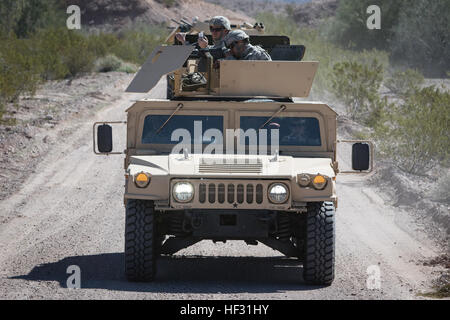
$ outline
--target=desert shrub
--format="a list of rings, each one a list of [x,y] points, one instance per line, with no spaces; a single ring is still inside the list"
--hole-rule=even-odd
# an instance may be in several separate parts
[[[393,72],[391,76],[384,82],[385,86],[389,89],[395,94],[402,96],[407,96],[417,91],[424,82],[424,77],[418,70],[408,69],[404,71],[398,70]]]
[[[320,30],[309,28],[298,28],[297,24],[291,18],[281,15],[276,15],[266,12],[258,15],[257,20],[263,22],[266,27],[266,33],[270,34],[285,35],[289,37],[292,44],[300,44],[305,45],[306,49],[304,61],[319,61],[319,67],[313,85],[313,94],[321,94],[332,89],[333,84],[330,75],[333,71],[334,64],[344,61],[350,61],[365,64],[369,64],[376,58],[382,66],[384,71],[389,65],[389,57],[386,52],[377,50],[364,50],[359,52],[340,48],[331,42],[324,36]]]
[[[0,122],[5,111],[6,104],[12,102],[16,102],[20,94],[34,94],[40,81],[40,65],[34,52],[33,49],[27,41],[22,39],[17,39],[13,34],[11,37],[1,39],[2,46],[0,46]]]
[[[359,120],[368,121],[372,112],[381,112],[383,104],[380,100],[378,93],[383,77],[383,69],[376,59],[370,65],[366,65],[356,62],[341,62],[335,64],[331,75],[332,83],[332,91],[336,97],[346,105],[347,114],[354,120]]]
[[[376,137],[379,142],[381,154],[394,160],[397,166],[404,171],[415,174],[425,173],[439,163],[447,167],[449,166],[450,135],[449,129],[450,127],[450,113],[448,107],[450,104],[450,92],[446,91],[441,91],[434,87],[428,87],[417,91],[408,97],[403,103],[390,107],[388,112],[384,118],[384,124],[376,127]]]
[[[450,33],[448,32],[450,24],[450,0],[375,0],[341,0],[335,17],[326,29],[327,37],[341,47],[352,48],[357,50],[374,48],[388,50],[391,54],[392,61],[409,68],[418,68],[423,73],[430,76],[445,76],[450,67],[450,62],[448,58],[450,54]],[[378,5],[381,10],[381,30],[369,30],[365,24],[369,16],[366,11],[369,5]]]
[[[390,0],[341,0],[338,7],[335,18],[329,26],[328,35],[331,40],[343,47],[353,47],[356,49],[370,49],[374,48],[381,49],[388,49],[390,41],[394,36],[393,28],[397,25],[400,12],[404,4],[410,2],[410,0],[398,0],[394,1]],[[366,11],[370,5],[378,5],[381,10],[381,29],[377,30],[369,30],[366,25],[367,20],[370,16]]]
[[[134,63],[140,65],[144,63],[155,47],[162,43],[167,35],[167,30],[162,26],[144,26],[134,26],[134,29],[124,30],[118,34],[118,42],[110,48],[110,52],[125,61]]]
[[[50,28],[37,33],[32,40],[37,49],[40,62],[43,68],[42,75],[44,79],[59,79],[76,76],[77,74],[91,71],[96,57],[94,53],[90,51],[89,44],[85,37],[76,31],[67,30],[66,28]]]
[[[124,62],[121,66],[117,71],[121,72],[130,73],[136,73],[138,70],[139,69],[138,66],[132,63]]]
[[[112,33],[99,33],[97,34],[86,34],[85,36],[87,40],[88,44],[89,51],[93,53],[97,57],[103,57],[110,53],[114,47],[118,45],[120,41],[117,35]]]
[[[122,65],[123,61],[115,56],[111,54],[104,57],[98,59],[95,63],[95,71],[100,72],[106,72],[117,71]]]
[[[106,56],[98,59],[95,64],[95,71],[100,72],[107,72],[116,71],[120,72],[133,73],[137,72],[138,67],[135,65],[131,63],[125,62],[122,60],[116,57],[115,55],[110,54]]]
[[[450,24],[450,0],[415,0],[402,7],[398,24],[394,27],[395,35],[391,44],[393,59],[396,63],[402,64],[408,67],[419,68],[422,72],[428,76],[445,76],[450,69],[450,34],[449,30]]]
[[[136,64],[142,64],[154,48],[162,42],[167,35],[167,30],[162,26],[134,26],[117,34],[85,34],[62,27],[53,27],[41,28],[33,34],[29,34],[31,29],[25,33],[30,37],[18,38],[13,30],[14,24],[21,19],[16,17],[10,21],[0,21],[0,120],[5,110],[6,103],[17,100],[19,95],[28,93],[33,94],[41,80],[62,79],[75,76],[81,73],[93,71],[96,60],[98,69],[103,71],[114,70],[123,72],[134,73],[138,68]],[[0,17],[8,16],[4,8],[15,9],[20,17],[22,1],[13,2],[8,0],[0,3]]]
[[[38,30],[51,26],[63,26],[65,19],[65,9],[61,1],[55,0],[2,0],[0,3],[0,32],[8,33],[13,32],[20,38],[27,37],[31,35]]]

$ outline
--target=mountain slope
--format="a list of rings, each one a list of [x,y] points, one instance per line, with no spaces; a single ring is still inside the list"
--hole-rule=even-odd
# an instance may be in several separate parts
[[[169,19],[177,19],[184,18],[190,22],[196,15],[201,21],[206,20],[216,15],[222,15],[226,16],[233,22],[242,22],[247,21],[252,23],[253,19],[242,13],[237,13],[215,4],[208,3],[202,0],[97,0],[93,1],[85,0],[67,0],[68,4],[75,4],[81,7],[82,15],[82,24],[92,27],[110,27],[113,29],[119,29],[132,22],[138,22],[152,24],[166,23],[172,25],[174,23]]]

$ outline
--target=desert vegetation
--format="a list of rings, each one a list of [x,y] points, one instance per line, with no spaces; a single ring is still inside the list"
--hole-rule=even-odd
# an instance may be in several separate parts
[[[133,72],[137,71],[137,65],[141,65],[156,45],[162,42],[167,34],[166,26],[153,26],[135,25],[115,33],[68,30],[65,24],[65,9],[60,6],[59,2],[53,0],[35,1],[20,1],[4,0],[0,4],[0,121],[10,121],[13,119],[3,119],[6,103],[16,103],[20,95],[33,95],[41,81],[72,78],[84,73],[114,71]]]
[[[438,165],[448,169],[449,164],[448,151],[450,147],[449,137],[450,117],[450,93],[446,89],[433,86],[424,87],[424,76],[421,71],[422,67],[412,63],[410,68],[405,64],[399,64],[392,58],[393,52],[387,43],[382,44],[384,37],[375,40],[376,46],[367,46],[362,42],[356,50],[354,46],[343,46],[336,43],[324,29],[298,28],[295,22],[285,15],[275,15],[271,13],[261,13],[257,19],[265,23],[268,33],[289,35],[292,44],[304,44],[307,48],[305,60],[321,61],[313,89],[314,94],[332,93],[335,99],[345,105],[347,116],[368,128],[363,135],[376,141],[379,156],[390,160],[400,169],[408,173],[424,174]],[[341,15],[352,8],[362,8],[362,5],[351,6],[352,1],[342,1]],[[439,59],[431,61],[438,63],[446,57],[439,55]],[[392,31],[387,37],[395,37],[395,27]],[[389,91],[390,95],[382,94],[382,88]],[[341,18],[336,18],[346,20],[346,14]],[[347,29],[343,28],[343,37]],[[351,30],[351,23],[346,27]]]

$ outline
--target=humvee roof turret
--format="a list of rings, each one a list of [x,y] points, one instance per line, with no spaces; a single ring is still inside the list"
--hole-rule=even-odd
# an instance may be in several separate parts
[[[251,41],[258,41],[272,56],[273,61],[234,61],[222,60],[209,51],[196,49],[192,46],[159,46],[151,55],[128,87],[127,92],[148,92],[167,74],[173,75],[170,99],[147,99],[135,102],[127,111],[127,144],[124,163],[126,220],[125,241],[125,271],[128,279],[135,281],[152,281],[156,273],[156,261],[160,255],[169,255],[203,240],[221,241],[243,240],[250,245],[262,243],[286,255],[303,260],[303,279],[310,284],[331,284],[334,278],[335,234],[335,211],[338,203],[335,180],[338,173],[337,154],[337,114],[326,103],[295,100],[294,97],[308,97],[319,62],[301,62],[305,50],[304,46],[291,46],[286,36],[252,36]],[[113,154],[112,129],[108,122],[95,123],[94,152],[101,154]],[[371,172],[370,143],[359,141],[353,144],[352,168],[354,172]]]

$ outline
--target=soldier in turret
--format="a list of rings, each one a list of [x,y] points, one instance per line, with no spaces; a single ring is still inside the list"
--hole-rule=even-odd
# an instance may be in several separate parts
[[[226,47],[230,49],[231,54],[225,59],[230,60],[267,60],[271,61],[271,57],[264,49],[259,46],[255,46],[251,45],[249,41],[249,37],[244,31],[240,30],[234,30],[230,32],[224,39]]]
[[[199,37],[198,42],[197,41],[199,47],[204,49],[205,48],[212,48],[214,49],[225,48],[224,39],[231,29],[230,21],[226,17],[222,16],[214,16],[209,22],[210,30],[212,37],[213,41],[213,45],[209,45],[207,37]],[[186,41],[186,33],[178,33],[175,38],[183,44],[188,44]]]

